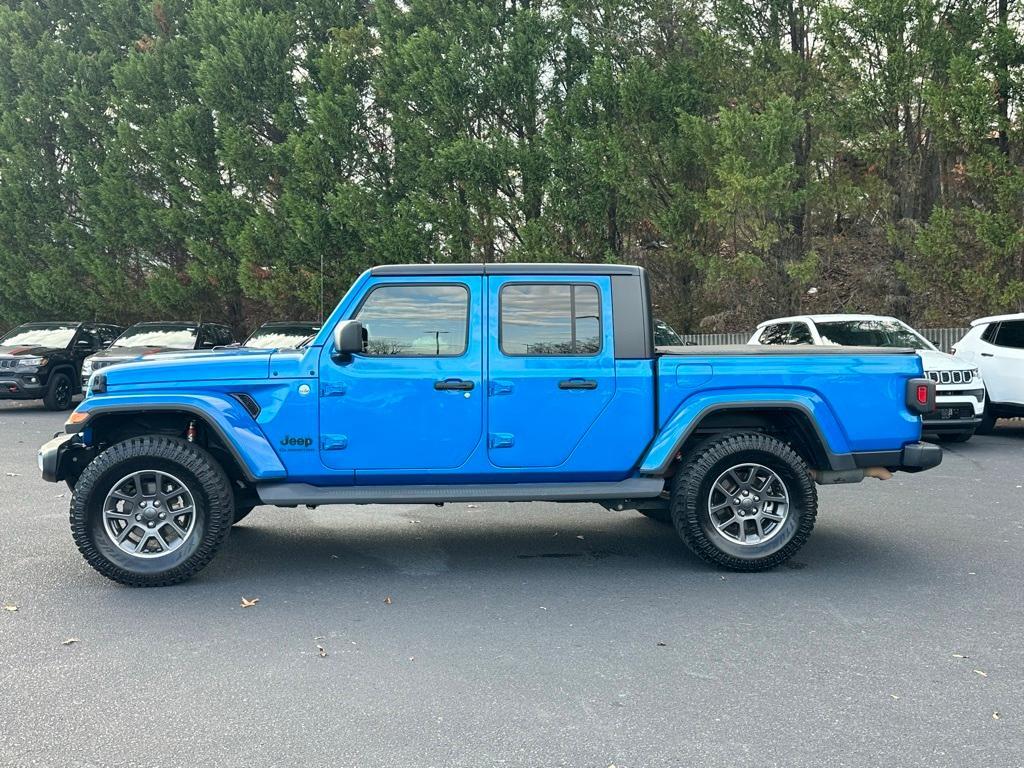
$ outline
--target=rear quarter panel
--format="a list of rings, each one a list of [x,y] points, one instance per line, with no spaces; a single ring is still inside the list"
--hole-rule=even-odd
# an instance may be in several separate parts
[[[796,352],[761,356],[756,354],[663,355],[658,361],[658,435],[645,457],[641,471],[652,471],[670,457],[679,439],[707,413],[721,407],[733,407],[747,403],[754,407],[787,402],[811,415],[829,451],[837,455],[861,451],[895,450],[920,439],[921,419],[908,411],[905,402],[907,379],[922,375],[922,363],[916,354],[819,354]]]

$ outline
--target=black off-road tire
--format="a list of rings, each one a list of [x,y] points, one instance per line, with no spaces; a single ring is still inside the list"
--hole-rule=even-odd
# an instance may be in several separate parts
[[[181,438],[165,436],[140,436],[118,443],[105,450],[86,467],[76,483],[70,507],[70,521],[73,538],[86,561],[102,575],[129,586],[144,587],[172,585],[189,579],[210,562],[229,534],[235,513],[232,486],[222,467],[202,448]],[[129,473],[141,470],[157,470],[171,473],[186,485],[193,498],[196,509],[195,529],[179,548],[163,556],[146,559],[126,554],[111,541],[103,527],[103,503],[112,486]]]
[[[50,377],[43,401],[44,407],[51,411],[65,411],[72,408],[74,392],[71,377],[65,372],[56,372]]]
[[[739,571],[762,571],[778,566],[790,558],[805,544],[813,529],[817,511],[816,487],[805,462],[789,445],[773,437],[758,433],[728,435],[705,442],[684,458],[683,465],[675,476],[671,500],[671,513],[677,532],[689,549],[706,562]],[[780,531],[763,543],[747,545],[732,542],[714,528],[709,509],[711,490],[718,477],[729,468],[744,463],[760,464],[777,474],[785,484],[789,494],[790,508]]]
[[[637,510],[640,514],[656,522],[667,525],[672,525],[673,523],[671,512],[669,508],[663,508],[659,509],[645,509]]]
[[[982,415],[982,419],[976,428],[975,433],[982,435],[989,435],[993,433],[997,419],[993,411],[990,403],[986,401],[985,407]]]

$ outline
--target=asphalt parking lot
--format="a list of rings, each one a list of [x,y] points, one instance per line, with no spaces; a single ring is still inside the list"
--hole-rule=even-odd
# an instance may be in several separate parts
[[[1024,426],[949,448],[942,466],[925,474],[822,489],[818,527],[794,563],[767,574],[740,575],[711,569],[687,553],[671,532],[633,512],[612,513],[592,505],[479,505],[258,510],[235,530],[215,562],[193,581],[171,588],[135,591],[105,580],[83,563],[68,534],[66,489],[39,480],[34,453],[65,418],[30,404],[0,406],[0,605],[0,764],[7,766],[619,766],[1023,766],[1024,754]],[[243,596],[260,602],[242,609]]]

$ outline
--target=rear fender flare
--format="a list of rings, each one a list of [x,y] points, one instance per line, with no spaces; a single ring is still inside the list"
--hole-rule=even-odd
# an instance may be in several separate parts
[[[643,457],[639,471],[643,474],[665,475],[680,449],[693,432],[706,417],[718,411],[738,410],[795,411],[805,416],[815,432],[832,470],[856,469],[856,465],[850,451],[845,433],[828,404],[818,395],[810,390],[793,390],[750,392],[739,390],[699,393],[689,398],[678,407],[659,432]]]

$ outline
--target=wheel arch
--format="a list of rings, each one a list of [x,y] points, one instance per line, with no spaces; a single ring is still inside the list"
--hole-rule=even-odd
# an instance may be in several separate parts
[[[682,408],[668,423],[644,457],[640,471],[645,474],[670,475],[682,455],[710,436],[744,432],[763,432],[780,438],[789,443],[810,467],[820,470],[839,470],[856,468],[852,455],[834,453],[813,408],[800,400],[752,400],[748,401],[720,402],[705,405],[689,418],[682,415]]]
[[[184,400],[154,403],[110,403],[94,404],[89,398],[77,409],[90,415],[83,424],[68,427],[68,432],[83,431],[88,443],[118,442],[129,437],[150,433],[184,436],[191,421],[195,423],[201,443],[207,443],[225,463],[225,468],[233,479],[240,479],[248,483],[284,477],[286,470],[262,431],[240,403],[229,395],[215,398],[216,408],[209,398],[199,403]]]

